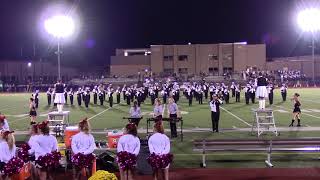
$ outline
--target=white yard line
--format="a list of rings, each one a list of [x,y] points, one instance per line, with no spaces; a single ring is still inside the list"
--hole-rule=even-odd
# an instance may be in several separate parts
[[[87,119],[90,120],[102,114],[112,108],[113,107],[110,107],[97,114]],[[115,107],[119,105],[117,105],[112,106]]]
[[[232,126],[232,128],[236,129],[237,127],[236,126]]]
[[[313,100],[309,100],[303,99],[303,101],[306,101],[315,103],[320,104],[320,102],[318,101]]]
[[[247,122],[241,118],[237,116],[229,111],[222,107],[219,107],[226,112],[234,117],[247,125],[251,127],[252,125]]]
[[[305,115],[319,119],[320,119],[320,117],[319,116],[315,116],[304,112],[301,114]],[[290,110],[290,109],[280,106],[276,106],[276,107],[288,110]],[[303,110],[302,109],[302,111],[303,111]]]

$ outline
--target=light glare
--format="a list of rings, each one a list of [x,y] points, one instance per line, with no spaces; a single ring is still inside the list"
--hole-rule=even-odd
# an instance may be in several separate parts
[[[311,32],[315,32],[320,30],[320,11],[319,9],[311,8],[312,9],[308,9],[301,11],[298,15],[298,16],[297,20],[298,24],[303,31]]]
[[[54,16],[46,20],[45,19],[44,25],[47,32],[57,38],[64,38],[70,36],[74,33],[75,27],[75,25],[73,20],[71,17],[63,15],[57,15],[59,16]]]

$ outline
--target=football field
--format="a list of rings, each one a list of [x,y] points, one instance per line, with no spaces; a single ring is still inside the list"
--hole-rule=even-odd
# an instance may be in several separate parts
[[[255,104],[245,105],[244,98],[244,94],[241,93],[241,103],[236,103],[234,98],[230,98],[230,104],[225,104],[221,106],[220,125],[221,131],[219,134],[210,132],[211,128],[210,108],[206,99],[201,106],[194,100],[192,106],[189,107],[186,99],[182,96],[178,104],[184,121],[184,141],[180,143],[180,138],[172,139],[172,151],[175,155],[174,167],[198,167],[201,160],[201,154],[192,151],[192,140],[201,138],[213,139],[230,138],[236,139],[243,138],[257,138],[249,133],[253,119],[253,114],[251,109],[258,107],[258,103]],[[314,88],[306,88],[304,89],[289,89],[286,103],[282,101],[279,89],[275,89],[274,104],[270,108],[274,109],[274,114],[277,127],[281,130],[279,138],[296,137],[318,137],[320,134],[320,89]],[[85,117],[89,118],[93,131],[108,131],[116,129],[120,130],[126,125],[127,120],[121,118],[128,116],[129,108],[121,97],[121,104],[115,104],[111,109],[106,101],[104,106],[97,105],[93,105],[93,98],[91,95],[91,103],[88,109],[83,106],[79,107],[75,101],[73,107],[68,103],[63,109],[70,111],[70,123],[75,124]],[[6,115],[11,129],[19,132],[28,130],[30,120],[28,114],[28,101],[31,95],[26,93],[5,93],[0,95],[0,112]],[[265,153],[251,153],[238,155],[233,153],[216,153],[208,156],[208,167],[264,167]],[[300,167],[319,166],[319,161],[315,160],[320,154],[276,154],[273,156],[276,166],[281,167]],[[288,127],[291,121],[291,114],[293,107],[293,103],[289,100],[295,92],[299,93],[300,97],[302,113],[301,117],[302,127],[300,128],[295,127],[291,128]],[[149,98],[145,103],[140,106],[144,117],[141,121],[139,127],[140,137],[145,138],[146,121],[153,109]],[[39,122],[46,119],[48,112],[55,110],[52,106],[48,108],[47,103],[46,94],[42,93],[40,97],[40,101],[37,120]],[[95,135],[96,139],[105,140],[105,135]],[[261,138],[272,138],[273,134],[266,134]],[[165,128],[169,129],[168,124],[165,124]]]

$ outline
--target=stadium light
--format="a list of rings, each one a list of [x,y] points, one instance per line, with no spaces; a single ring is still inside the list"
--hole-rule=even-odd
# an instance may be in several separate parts
[[[44,21],[44,27],[48,34],[52,35],[52,36],[58,40],[58,48],[56,54],[57,52],[58,60],[58,78],[61,79],[60,60],[61,51],[60,50],[60,41],[62,38],[66,38],[70,36],[74,33],[75,29],[75,24],[73,20],[70,16],[62,15],[56,15],[51,17],[50,17]]]
[[[312,8],[310,9],[306,9],[300,12],[299,13],[297,17],[297,22],[301,29],[305,32],[311,32],[312,34],[312,79],[314,83],[315,81],[315,56],[314,58],[315,50],[315,33],[320,31],[320,9]]]
[[[32,64],[31,62],[28,62],[27,65],[29,68],[33,65]]]

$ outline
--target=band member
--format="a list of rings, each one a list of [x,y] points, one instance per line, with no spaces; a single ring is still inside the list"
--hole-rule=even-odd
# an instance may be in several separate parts
[[[246,105],[249,105],[250,95],[250,84],[246,84],[248,85],[244,88],[245,98]]]
[[[230,94],[228,88],[225,88],[223,91],[223,97],[227,105],[228,103],[229,105]]]
[[[85,107],[88,108],[89,107],[90,99],[90,89],[88,86],[84,92],[83,97],[84,95],[84,99]]]
[[[166,104],[167,102],[167,92],[163,89],[160,93],[163,99],[163,104]]]
[[[268,89],[269,103],[271,106],[273,103],[274,94],[273,90],[274,92],[274,88],[273,84],[270,83],[267,88]]]
[[[128,88],[125,93],[127,104],[128,105],[130,105],[131,101],[131,94]]]
[[[113,89],[112,88],[108,91],[109,101],[109,106],[112,107],[113,107]]]
[[[193,105],[192,104],[193,96],[191,88],[188,88],[187,91],[187,99],[188,97],[189,106]]]
[[[35,106],[36,110],[39,106],[39,90],[36,90],[34,94],[33,95],[34,100],[35,104]]]
[[[203,104],[203,90],[201,88],[201,87],[197,89],[198,98],[199,104]]]
[[[72,88],[71,87],[68,93],[70,99],[70,103],[73,107],[74,93],[74,92]]]
[[[286,101],[287,93],[287,88],[285,84],[284,83],[280,89],[283,102],[284,101]]]
[[[257,87],[256,96],[259,100],[259,109],[265,109],[265,98],[267,98],[269,94],[268,95],[267,86],[267,80],[264,76],[263,78],[261,71],[259,74],[259,77],[256,79],[257,83],[256,81]]]
[[[81,106],[82,102],[82,94],[83,96],[81,88],[78,88],[78,91],[76,92],[78,105]]]
[[[46,91],[47,97],[48,106],[52,105],[51,104],[52,98],[52,92],[51,88],[48,88],[47,93]]]
[[[137,127],[138,127],[140,119],[141,119],[141,110],[139,106],[138,105],[137,101],[134,101],[133,105],[130,109],[129,114],[130,114],[130,118],[132,118],[130,122],[133,123],[135,123]]]
[[[94,104],[97,104],[98,94],[98,90],[96,85],[93,90],[93,96]]]
[[[0,151],[0,170],[2,171],[6,163],[7,163],[13,158],[16,156],[16,150],[15,139],[13,133],[15,131],[3,131],[1,132]],[[1,175],[0,178],[1,180]],[[4,179],[6,179],[5,177]]]
[[[56,84],[55,85],[55,96],[54,103],[57,103],[57,106],[58,112],[62,112],[63,110],[63,105],[65,104],[64,89],[64,85],[61,80],[58,80]]]
[[[208,93],[209,89],[208,91],[208,86],[209,85],[205,84],[203,85],[203,89],[206,101],[208,98]]]
[[[241,91],[240,86],[238,83],[235,87],[235,92],[236,102],[240,102],[240,97]]]
[[[213,96],[213,100],[211,101],[210,102],[211,113],[212,127],[213,132],[219,132],[219,126],[220,110],[220,106],[222,103],[222,102],[215,93]]]
[[[99,102],[100,100],[100,104],[102,107],[104,102],[103,95],[103,91],[100,89],[99,88],[98,94]]]
[[[9,126],[8,121],[7,121],[5,116],[1,114],[0,117],[0,132],[3,131],[9,131]]]
[[[249,92],[250,90],[250,95],[251,101],[254,105],[255,102],[255,97],[256,99],[255,95],[256,89],[252,86],[251,85]]]
[[[150,153],[150,154],[154,154],[162,157],[169,154],[170,152],[170,141],[168,137],[164,134],[164,129],[162,123],[163,122],[158,122],[154,124],[154,133],[148,140],[148,145]],[[163,177],[164,180],[169,180],[169,167],[171,162],[168,162],[168,165],[162,169],[163,168],[159,169],[153,168],[154,170],[153,175],[154,179],[161,179],[160,176],[160,172],[158,171],[162,171]]]
[[[154,105],[155,101],[156,98],[155,93],[153,89],[151,89],[149,93],[149,94],[151,101],[151,105]]]
[[[30,119],[30,123],[31,125],[36,123],[36,118],[37,114],[35,105],[34,100],[33,98],[30,98],[29,105],[29,109],[30,109],[29,113]]]
[[[174,121],[170,121],[171,137],[173,138],[177,137],[177,129],[175,120],[178,116],[177,117],[178,111],[178,107],[176,103],[175,103],[173,98],[169,98],[168,111],[169,117],[174,119]]]
[[[153,111],[153,117],[157,119],[158,121],[162,119],[163,113],[163,107],[161,103],[161,101],[158,97],[155,101],[155,105]]]
[[[67,104],[68,97],[68,93],[67,88],[64,88],[64,94],[65,100],[65,104]]]
[[[130,154],[132,154],[136,156],[136,158],[139,153],[140,149],[140,141],[138,137],[137,136],[137,128],[135,124],[131,123],[128,123],[125,128],[126,130],[125,135],[121,136],[119,139],[117,146],[117,150],[118,154],[125,151],[126,152]],[[121,180],[132,180],[133,178],[133,169],[122,169],[121,167],[122,161],[126,161],[121,159],[120,158],[118,155],[118,160],[120,172],[120,176]]]
[[[49,134],[49,129],[48,122],[45,121],[40,124],[39,125],[40,134],[35,140],[35,147],[32,147],[34,148],[29,150],[29,151],[33,151],[35,152],[35,156],[36,162],[42,157],[53,152],[57,152],[58,148],[58,145],[57,140],[54,136]],[[44,180],[48,178],[47,177],[52,179],[50,168],[46,168],[42,167],[42,165],[37,163],[38,170],[39,172],[40,180]]]
[[[230,87],[232,93],[232,97],[235,97],[236,91],[236,86],[234,82],[233,81]]]
[[[121,94],[119,85],[118,88],[116,90],[116,94],[117,104],[120,104]]]
[[[95,141],[94,138],[90,132],[90,126],[88,120],[87,122],[87,118],[83,119],[85,120],[80,121],[78,126],[80,131],[80,132],[72,137],[71,146],[72,151],[74,155],[77,155],[79,152],[82,156],[83,155],[87,158],[85,159],[90,159],[90,157],[94,157],[92,153],[93,153],[96,147]],[[80,167],[74,167],[74,179],[81,179],[81,169],[78,168]],[[90,173],[92,172],[91,169],[87,168],[85,168],[86,173],[87,177],[89,177],[93,174]],[[94,163],[92,161],[89,167],[92,167],[92,163]]]
[[[294,105],[294,107],[292,117],[292,121],[290,125],[288,126],[291,127],[292,127],[294,123],[295,120],[299,121],[298,122],[297,127],[300,127],[301,125],[300,120],[301,122],[300,118],[301,112],[300,108],[301,104],[299,100],[299,96],[301,96],[297,93],[296,92],[291,100],[293,101]]]

